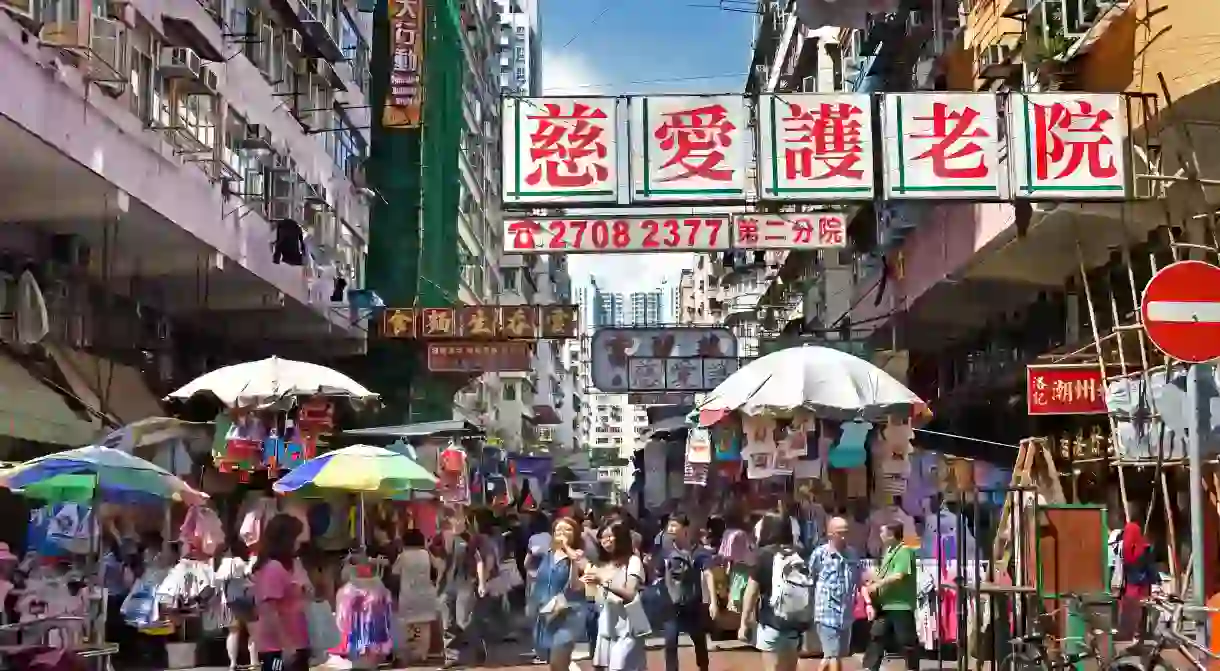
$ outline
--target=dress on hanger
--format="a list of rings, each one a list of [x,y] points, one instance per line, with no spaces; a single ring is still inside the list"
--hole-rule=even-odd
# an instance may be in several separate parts
[[[351,661],[368,655],[379,656],[388,655],[392,649],[392,599],[390,593],[379,578],[361,578],[357,577],[344,585],[337,594],[336,617],[341,639],[339,650]]]

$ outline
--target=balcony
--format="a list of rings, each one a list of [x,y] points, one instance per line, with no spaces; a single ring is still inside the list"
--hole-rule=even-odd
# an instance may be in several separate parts
[[[728,303],[724,311],[724,325],[731,325],[746,320],[756,319],[758,309],[763,293],[761,289],[754,289],[734,296]]]

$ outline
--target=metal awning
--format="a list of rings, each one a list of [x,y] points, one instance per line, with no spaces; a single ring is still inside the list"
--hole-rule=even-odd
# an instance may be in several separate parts
[[[441,420],[437,421],[346,430],[342,435],[349,436],[396,438],[435,437],[481,437],[485,434],[482,429],[471,423],[464,420]]]
[[[7,356],[0,355],[0,434],[31,441],[68,447],[88,445],[107,430],[100,420],[89,416],[87,412],[74,410],[65,399],[65,394],[54,389],[19,362]]]

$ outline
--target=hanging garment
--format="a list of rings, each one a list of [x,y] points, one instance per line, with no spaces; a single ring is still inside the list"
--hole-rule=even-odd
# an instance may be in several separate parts
[[[867,457],[866,446],[869,434],[873,427],[872,423],[862,422],[845,422],[840,425],[840,434],[838,440],[830,448],[828,458],[830,466],[837,468],[854,468],[862,466],[866,463]]]
[[[699,486],[706,486],[708,479],[710,468],[710,463],[692,463],[688,461],[684,467],[683,480],[683,484]]]
[[[719,461],[740,461],[742,457],[742,435],[739,430],[735,429],[715,429],[712,435],[714,450],[714,460]]]
[[[215,572],[208,561],[184,558],[175,565],[157,587],[156,594],[161,603],[174,610],[185,610],[199,608],[210,605],[212,597],[216,595],[215,585],[216,581]]]
[[[209,557],[213,556],[224,543],[224,531],[222,523],[216,513],[212,509],[202,506],[192,506],[188,511],[179,531],[179,540],[183,547],[182,552],[187,555],[198,554]]]
[[[272,263],[277,264],[281,263],[292,266],[303,266],[306,255],[303,231],[298,223],[289,219],[282,219],[275,222],[275,238],[273,244]]]
[[[709,464],[712,460],[711,439],[709,431],[704,428],[700,428],[696,427],[689,430],[686,445],[686,462],[689,464]]]
[[[248,546],[256,545],[259,541],[265,524],[276,514],[277,506],[273,499],[259,495],[254,497],[250,497],[244,502],[239,515],[240,520],[239,533],[240,540]]]
[[[754,549],[754,543],[752,535],[743,529],[732,528],[725,531],[717,555],[722,559],[729,562],[745,562],[752,556]]]
[[[379,578],[355,578],[340,589],[336,598],[336,617],[341,636],[339,651],[351,660],[370,655],[388,655],[392,648],[392,597]]]
[[[744,442],[742,452],[743,458],[759,454],[774,454],[779,450],[774,438],[776,423],[772,418],[757,416],[747,416],[742,418],[742,427]]]

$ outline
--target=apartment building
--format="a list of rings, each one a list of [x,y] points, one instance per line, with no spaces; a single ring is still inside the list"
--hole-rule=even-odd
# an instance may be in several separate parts
[[[497,0],[500,18],[498,79],[502,95],[539,96],[542,90],[541,71],[541,36],[542,32],[539,0]]]
[[[11,261],[5,272],[17,276],[29,268],[45,288],[50,333],[45,341],[80,350],[105,350],[166,385],[235,358],[275,354],[324,359],[364,351],[367,310],[353,316],[348,301],[363,288],[371,196],[362,177],[369,141],[369,17],[354,4],[332,0],[262,4],[239,0],[5,1],[0,3],[0,77],[6,92],[0,99],[0,168],[7,194],[0,206],[0,256]]]

